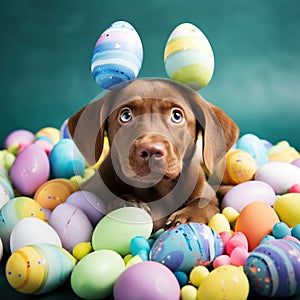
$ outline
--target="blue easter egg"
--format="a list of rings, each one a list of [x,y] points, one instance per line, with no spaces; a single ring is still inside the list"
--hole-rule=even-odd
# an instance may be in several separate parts
[[[244,266],[244,270],[248,278],[252,290],[260,295],[270,297],[280,297],[284,298],[295,295],[300,293],[300,270],[299,266],[300,256],[300,244],[295,242],[282,239],[275,239],[260,245],[253,250],[249,255]]]
[[[132,25],[124,21],[115,22],[103,32],[96,43],[92,56],[91,63],[91,71],[95,81],[100,86],[106,89],[108,89],[120,83],[135,79],[137,77],[141,67],[143,58],[143,51],[141,39]]]
[[[51,175],[55,178],[66,178],[68,179],[76,175],[84,176],[83,175],[85,168],[85,160],[74,143],[71,139],[62,139],[55,145],[49,155],[49,158],[51,170]]]
[[[204,224],[196,223],[188,223],[186,224],[182,224],[166,231],[160,235],[153,245],[150,252],[150,260],[159,262],[165,265],[173,271],[181,271],[187,273],[189,273],[194,266],[201,265],[207,266],[211,264],[214,258],[222,254],[224,250],[224,244],[219,234],[213,229]]]
[[[267,150],[263,141],[255,135],[253,134],[246,134],[239,138],[239,139],[236,144],[236,148],[243,150],[247,152],[255,159],[257,166],[260,166],[264,164],[269,162],[269,160]]]

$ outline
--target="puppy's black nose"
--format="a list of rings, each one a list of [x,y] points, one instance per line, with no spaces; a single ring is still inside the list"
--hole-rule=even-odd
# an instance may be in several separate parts
[[[137,146],[137,156],[141,159],[145,161],[149,161],[150,159],[151,158],[156,160],[160,160],[165,157],[166,151],[165,147],[163,144],[159,143],[142,143]]]

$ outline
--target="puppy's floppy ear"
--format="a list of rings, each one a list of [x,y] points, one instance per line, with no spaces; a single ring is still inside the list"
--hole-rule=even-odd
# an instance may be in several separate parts
[[[103,145],[105,128],[105,122],[106,118],[104,110],[105,104],[105,98],[92,102],[84,107],[68,119],[68,128],[71,136],[76,145],[80,151],[87,161],[89,165],[94,165],[99,159],[101,155],[103,149]]]
[[[233,146],[237,139],[239,134],[239,129],[235,122],[221,109],[209,103],[197,93],[191,100],[191,104],[194,110],[198,125],[202,128],[203,140],[203,160],[206,167],[209,172],[212,172],[217,163],[223,158],[228,150]]]

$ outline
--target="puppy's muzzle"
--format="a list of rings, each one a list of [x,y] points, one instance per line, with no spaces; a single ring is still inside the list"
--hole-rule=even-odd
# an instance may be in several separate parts
[[[130,157],[129,161],[132,168],[135,173],[140,176],[146,176],[153,172],[163,174],[166,170],[166,164],[167,150],[163,142],[137,142],[131,147],[129,157]]]

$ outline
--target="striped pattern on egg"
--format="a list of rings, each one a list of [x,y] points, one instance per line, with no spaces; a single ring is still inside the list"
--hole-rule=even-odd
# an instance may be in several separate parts
[[[206,86],[210,81],[213,75],[214,69],[214,53],[208,40],[201,30],[195,26],[189,23],[183,23],[176,27],[172,32],[166,44],[164,55],[165,69],[170,79],[180,82],[187,85],[196,90],[198,90]]]
[[[124,21],[115,22],[103,32],[96,43],[92,56],[91,63],[91,71],[95,81],[100,86],[106,89],[108,89],[120,83],[135,79],[137,77],[141,67],[143,58],[143,49],[141,40],[137,32],[132,25]]]
[[[281,239],[269,241],[256,247],[250,254],[245,263],[244,269],[250,283],[251,289],[262,296],[275,297],[288,297],[300,293],[300,244],[295,242]]]

